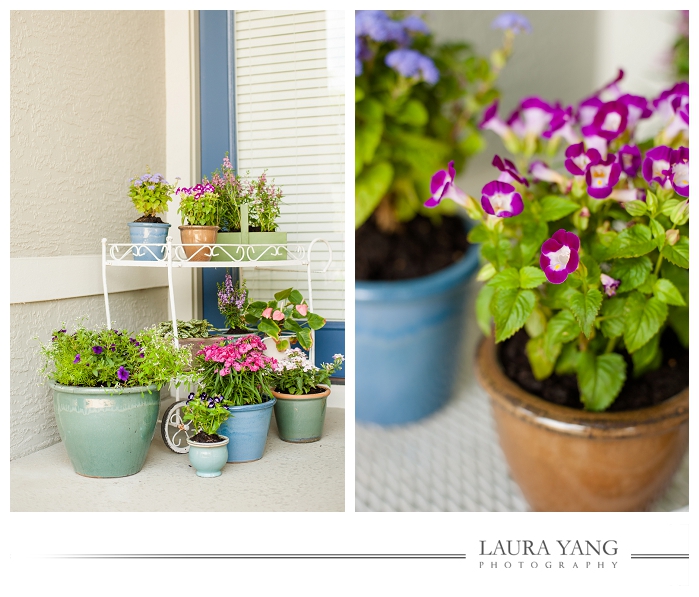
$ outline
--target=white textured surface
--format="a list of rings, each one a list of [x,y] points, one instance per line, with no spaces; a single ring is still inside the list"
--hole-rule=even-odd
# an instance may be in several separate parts
[[[520,490],[509,474],[498,440],[487,394],[476,381],[473,366],[475,349],[480,335],[472,314],[467,329],[471,331],[464,343],[461,369],[455,396],[443,409],[426,419],[409,425],[382,428],[374,425],[356,423],[355,440],[355,510],[360,511],[527,511],[528,507]],[[652,508],[656,511],[673,511],[689,505],[689,459],[687,454],[667,493]],[[472,297],[467,308],[469,313],[473,313]]]
[[[116,479],[98,479],[84,477],[74,473],[64,446],[60,443],[10,463],[10,511],[128,511],[132,512],[179,511],[343,511],[345,503],[344,478],[344,409],[327,408],[323,438],[317,442],[306,444],[291,444],[279,439],[273,416],[264,456],[256,462],[237,464],[226,464],[220,477],[208,479],[197,477],[186,454],[174,454],[163,444],[158,426],[143,469],[133,476]]]

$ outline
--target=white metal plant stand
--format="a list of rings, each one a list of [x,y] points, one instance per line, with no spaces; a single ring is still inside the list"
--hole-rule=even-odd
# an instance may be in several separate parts
[[[102,274],[107,326],[112,326],[110,311],[107,278],[107,266],[128,267],[167,268],[169,299],[175,346],[179,347],[175,298],[172,273],[173,268],[211,268],[234,267],[243,269],[250,268],[261,270],[282,268],[306,272],[308,285],[308,310],[313,311],[312,273],[327,273],[332,261],[332,250],[330,244],[322,238],[315,238],[308,245],[293,243],[274,245],[243,244],[237,245],[197,245],[175,244],[169,235],[165,244],[116,243],[108,244],[106,238],[102,238]],[[167,409],[161,421],[163,440],[170,449],[178,453],[188,452],[187,437],[192,434],[189,425],[182,421],[181,410],[185,403],[179,400],[179,391],[177,391],[176,402]],[[324,243],[328,252],[328,258],[320,269],[312,269],[312,253],[318,243]],[[229,257],[228,261],[193,261],[199,255]],[[315,331],[311,330],[312,344],[309,352],[311,362],[315,362]],[[151,261],[137,261],[133,259],[133,255],[149,254],[155,259]],[[183,247],[193,247],[196,251],[188,258]]]

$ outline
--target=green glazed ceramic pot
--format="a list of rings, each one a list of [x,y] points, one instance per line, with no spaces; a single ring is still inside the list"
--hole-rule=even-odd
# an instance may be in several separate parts
[[[190,448],[188,454],[189,460],[191,464],[195,469],[197,476],[207,478],[220,476],[223,467],[226,463],[228,458],[228,448],[229,438],[225,437],[222,441],[215,443],[202,443],[193,441],[190,439],[186,440]]]
[[[326,413],[327,397],[330,393],[330,388],[326,386],[320,386],[326,388],[323,393],[300,395],[285,394],[274,391],[272,393],[277,400],[274,409],[279,435],[282,440],[293,443],[308,443],[317,441],[321,438]]]
[[[50,382],[54,395],[54,411],[59,433],[76,473],[90,477],[108,478],[129,476],[139,472],[144,465],[147,453],[153,438],[159,411],[160,393],[154,385],[129,388],[96,388],[66,386]]]

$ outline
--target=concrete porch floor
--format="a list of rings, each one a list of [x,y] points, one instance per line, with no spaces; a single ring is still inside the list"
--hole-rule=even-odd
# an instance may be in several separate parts
[[[166,447],[161,437],[159,423],[142,471],[132,476],[114,479],[99,479],[83,477],[75,473],[62,442],[10,462],[10,511],[50,511],[95,512],[100,511],[177,512],[193,509],[193,505],[198,504],[208,511],[345,511],[345,408],[327,407],[323,437],[317,442],[306,444],[286,443],[279,438],[274,415],[271,425],[263,458],[255,462],[239,464],[227,463],[220,478],[197,478],[186,454],[176,454]]]

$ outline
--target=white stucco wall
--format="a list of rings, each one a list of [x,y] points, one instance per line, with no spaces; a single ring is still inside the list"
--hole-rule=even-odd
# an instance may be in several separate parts
[[[160,11],[11,11],[10,18],[10,148],[10,233],[12,258],[99,254],[102,236],[113,242],[128,242],[128,222],[139,217],[127,194],[128,180],[150,166],[153,172],[166,172],[165,45],[164,13]],[[10,305],[11,460],[59,441],[52,410],[51,394],[46,386],[39,386],[37,340],[48,341],[52,329],[65,321],[69,325],[85,315],[92,325],[104,324],[104,301],[100,295]],[[168,318],[166,287],[110,294],[111,319],[118,327],[136,330]],[[75,268],[65,267],[66,279],[82,276]],[[39,286],[43,280],[28,281]]]

